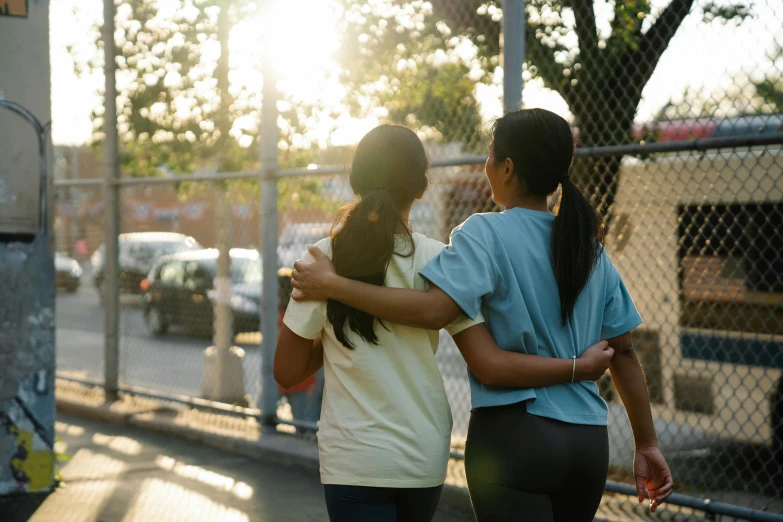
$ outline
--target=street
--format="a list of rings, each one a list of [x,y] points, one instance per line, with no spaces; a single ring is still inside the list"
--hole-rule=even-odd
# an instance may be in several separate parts
[[[211,344],[210,340],[199,338],[174,328],[167,336],[155,337],[148,331],[143,316],[140,299],[134,296],[122,296],[120,320],[120,381],[125,384],[153,389],[167,393],[200,396],[203,359],[203,350]],[[71,294],[60,292],[57,296],[57,365],[59,374],[80,378],[101,380],[103,375],[104,317],[103,308],[89,277],[85,276],[78,292]],[[448,393],[454,418],[455,436],[464,438],[469,416],[469,390],[464,361],[448,335],[443,332],[441,336],[441,346],[437,357]],[[245,391],[254,403],[260,396],[261,359],[259,347],[260,334],[239,334],[235,343],[245,350],[244,367]]]
[[[148,331],[143,318],[140,300],[131,296],[122,296],[120,320],[120,380],[126,384],[154,389],[169,393],[199,396],[203,356],[203,350],[210,344],[208,339],[190,337],[176,330],[164,337],[155,337]],[[59,293],[57,297],[57,354],[58,370],[70,376],[102,379],[103,370],[104,314],[96,292],[85,279],[80,290],[74,294]],[[257,341],[256,344],[238,344],[246,350],[245,369],[246,392],[257,398],[259,391],[260,360]]]

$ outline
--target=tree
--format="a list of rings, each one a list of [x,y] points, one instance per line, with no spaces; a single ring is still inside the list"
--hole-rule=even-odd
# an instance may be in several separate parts
[[[778,45],[772,57],[772,64],[774,67],[774,72],[766,75],[762,80],[753,82],[756,89],[756,95],[763,100],[765,105],[772,111],[778,113],[783,113],[783,72],[783,45]]]
[[[783,108],[776,96],[780,96],[783,92],[777,87],[774,79],[767,78],[757,83],[752,82],[749,78],[735,78],[731,89],[726,90],[719,88],[688,88],[682,93],[669,99],[659,111],[656,120],[663,121],[694,119],[717,119],[764,114],[780,113]]]
[[[235,23],[255,13],[256,3],[251,0],[178,0],[163,7],[157,0],[127,0],[118,6],[116,18],[118,58],[118,122],[120,141],[120,163],[124,175],[135,177],[159,177],[166,171],[176,174],[189,174],[201,169],[213,169],[220,172],[235,172],[257,169],[259,138],[256,123],[261,105],[260,88],[237,87],[229,82],[231,65],[227,51],[229,35]],[[296,194],[298,200],[319,205],[320,180],[303,180],[289,183],[281,193],[281,209],[296,205],[287,197]],[[316,108],[299,105],[280,114],[286,122],[284,139],[304,133],[306,119]],[[281,167],[303,167],[313,162],[315,155],[312,150],[290,147],[280,151]],[[77,73],[83,75],[102,68],[99,21],[92,33],[95,55],[90,61],[76,63]],[[101,104],[93,112],[93,146],[99,148],[103,138],[103,108]],[[255,181],[232,182],[232,194],[257,198],[259,187]],[[192,183],[180,183],[177,189],[183,198],[199,192],[199,188]],[[321,206],[332,207],[329,201],[320,201]]]
[[[774,107],[774,110],[777,114],[783,112],[783,78],[779,75],[774,78],[767,78],[756,85],[757,94],[771,107]]]
[[[468,39],[451,36],[451,29],[437,20],[427,2],[371,2],[366,4],[348,0],[340,0],[345,11],[344,21],[340,31],[343,36],[340,58],[343,69],[341,81],[347,87],[349,105],[358,117],[371,112],[387,121],[404,124],[418,131],[423,138],[440,143],[461,143],[463,150],[476,152],[483,141],[481,131],[481,116],[475,94],[476,84],[487,74],[474,50],[459,46]]]
[[[658,120],[667,120],[697,118],[719,118],[783,113],[783,77],[780,66],[783,65],[783,47],[778,46],[770,56],[770,63],[753,71],[748,75],[740,75],[732,79],[731,85],[727,88],[716,87],[712,88],[703,87],[695,89],[689,88],[682,94],[672,97],[659,111]]]
[[[657,11],[648,0],[616,0],[607,28],[600,26],[593,0],[531,0],[525,3],[528,25],[526,34],[527,72],[531,78],[539,78],[566,101],[578,127],[580,145],[584,147],[616,145],[630,142],[632,124],[644,89],[668,45],[682,23],[693,11],[694,0],[671,0],[667,6]],[[388,0],[387,4],[398,8],[378,7],[383,2],[372,2],[358,8],[366,28],[378,30],[362,32],[365,55],[385,65],[395,60],[379,60],[397,50],[409,52],[405,37],[422,42],[425,54],[432,48],[452,48],[467,38],[475,47],[477,54],[474,60],[486,74],[476,78],[488,82],[490,66],[498,63],[497,58],[501,51],[500,39],[502,14],[499,0],[431,0],[427,1]],[[620,157],[579,159],[574,169],[575,179],[607,216],[616,195]],[[748,6],[709,2],[699,10],[705,22],[741,20],[752,15]],[[383,28],[380,19],[385,19],[390,31]]]

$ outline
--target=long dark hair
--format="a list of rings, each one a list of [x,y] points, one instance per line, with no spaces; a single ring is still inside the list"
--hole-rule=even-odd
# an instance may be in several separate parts
[[[574,139],[568,123],[560,116],[542,109],[529,109],[510,112],[494,122],[491,132],[494,144],[493,153],[497,162],[512,159],[516,175],[527,192],[533,195],[547,196],[555,192],[559,184],[563,187],[553,226],[551,241],[553,267],[561,304],[561,318],[564,325],[571,320],[578,297],[586,285],[598,261],[604,237],[603,223],[596,211],[570,178],[569,173],[574,154]]]
[[[380,125],[364,136],[356,148],[351,166],[350,183],[359,200],[340,209],[331,232],[333,263],[337,273],[345,277],[383,287],[387,267],[394,253],[407,256],[413,255],[415,247],[411,231],[401,215],[427,187],[428,158],[420,140],[414,132],[404,127],[395,125]],[[378,339],[374,328],[376,317],[338,302],[330,300],[327,304],[327,318],[332,325],[337,339],[345,346],[352,349],[354,345],[347,339],[345,324],[367,342],[377,345]]]

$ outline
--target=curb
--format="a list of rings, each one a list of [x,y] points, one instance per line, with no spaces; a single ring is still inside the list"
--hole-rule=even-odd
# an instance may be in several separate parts
[[[89,405],[79,402],[56,398],[56,411],[78,417],[114,424],[127,424],[129,418],[139,412],[123,412],[111,410],[111,404],[106,403],[96,406]]]
[[[133,416],[127,419],[127,424],[136,427],[182,438],[232,453],[238,454],[256,460],[287,466],[294,466],[315,472],[319,471],[318,449],[308,442],[284,435],[262,433],[260,440],[252,440],[233,437],[208,432],[189,426],[176,423],[169,419],[149,419]]]

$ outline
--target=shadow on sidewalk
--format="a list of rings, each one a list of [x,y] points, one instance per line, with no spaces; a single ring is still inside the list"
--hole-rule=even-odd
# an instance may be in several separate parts
[[[61,415],[55,427],[61,450],[72,457],[61,469],[63,483],[50,495],[25,496],[0,498],[0,518],[4,522],[202,522],[299,522],[328,520],[318,475],[303,469],[261,462],[172,437],[130,427],[100,423]],[[463,514],[439,513],[434,520],[438,522],[468,520]]]

